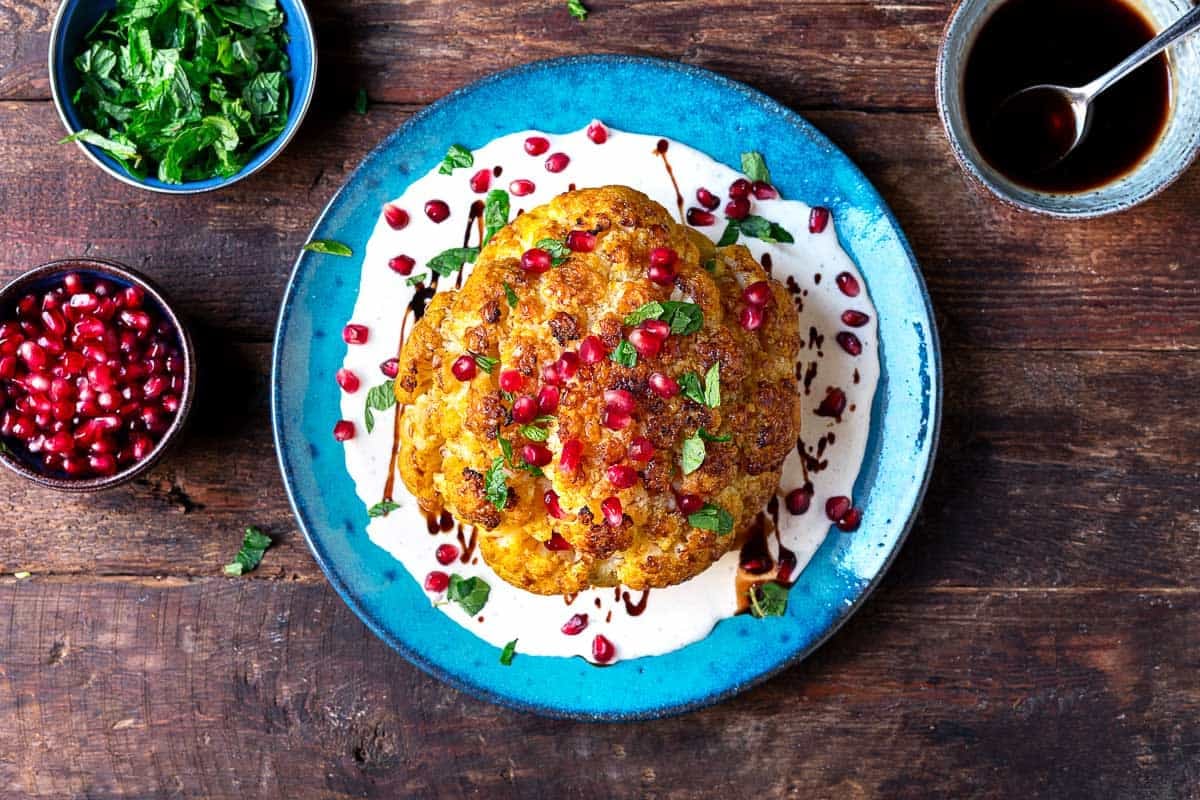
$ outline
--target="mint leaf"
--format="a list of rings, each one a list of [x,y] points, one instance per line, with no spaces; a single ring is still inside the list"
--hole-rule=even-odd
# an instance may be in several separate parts
[[[497,438],[503,454],[503,461],[511,465],[513,460],[513,451],[511,443],[504,437],[502,436]]]
[[[560,266],[567,258],[571,252],[565,241],[549,238],[545,238],[538,241],[534,247],[544,250],[551,255],[553,267]]]
[[[709,433],[702,428],[697,431],[700,438],[707,442],[716,443],[722,443],[732,441],[732,436],[728,434],[717,436]]]
[[[696,333],[703,327],[704,319],[703,311],[698,304],[680,301],[664,301],[662,305],[664,312],[661,319],[670,326],[670,333],[674,335],[690,335]]]
[[[449,276],[462,269],[466,263],[473,263],[478,257],[480,248],[470,247],[458,247],[448,249],[438,254],[427,262],[427,267],[434,272],[442,276]]]
[[[569,14],[578,21],[583,22],[588,18],[589,11],[580,0],[567,0],[566,6]]]
[[[638,358],[636,349],[626,340],[622,340],[613,351],[609,354],[609,358],[613,361],[623,366],[631,368],[636,366]]]
[[[742,153],[741,158],[741,163],[742,171],[751,181],[769,183],[771,182],[771,177],[762,154],[755,151]]]
[[[452,174],[455,169],[473,166],[474,162],[474,157],[470,150],[458,144],[452,144],[442,162],[438,170],[439,174],[448,175]]]
[[[723,247],[735,244],[738,240],[740,232],[736,221],[730,219],[725,230],[717,243],[717,247]]]
[[[659,319],[664,312],[664,306],[657,301],[652,301],[643,305],[626,315],[623,322],[627,326],[635,326],[649,319]]]
[[[740,232],[750,237],[759,239],[768,243],[794,243],[794,238],[790,233],[777,224],[760,216],[750,215],[737,222]]]
[[[59,144],[74,142],[83,142],[97,147],[107,152],[118,159],[130,159],[135,160],[139,159],[139,154],[135,146],[123,141],[119,141],[105,137],[100,134],[88,129],[83,129],[58,141]]]
[[[699,435],[697,434],[684,440],[682,448],[681,466],[684,475],[688,475],[699,469],[706,457],[706,450],[704,442]]]
[[[406,282],[406,286],[413,287],[425,282],[429,277],[428,273],[421,273],[409,277]]]
[[[240,576],[255,569],[260,563],[266,550],[271,546],[272,540],[255,527],[252,526],[245,528],[242,544],[233,562],[224,566],[223,571],[225,575],[232,577]]]
[[[456,573],[451,575],[446,596],[449,601],[457,602],[467,614],[473,616],[483,609],[488,600],[490,592],[490,586],[480,577],[463,578]]]
[[[682,374],[678,381],[681,387],[682,394],[688,399],[700,405],[706,404],[703,386],[699,377],[695,373],[690,372]]]
[[[500,511],[507,506],[508,490],[504,468],[505,458],[499,457],[494,460],[485,477],[485,498]]]
[[[786,613],[789,590],[775,581],[759,585],[751,585],[748,590],[748,597],[750,602],[752,616],[761,619],[769,616],[782,617]]]
[[[316,239],[309,242],[303,247],[304,251],[333,255],[344,257],[353,257],[353,251],[350,247],[340,242],[333,240]]]
[[[715,408],[719,406],[721,402],[720,385],[720,362],[715,362],[706,374],[705,379],[704,402],[711,408]]]
[[[702,509],[688,516],[688,524],[700,529],[713,531],[723,536],[733,532],[733,518],[729,513],[720,507],[713,504],[706,504]]]
[[[514,308],[518,305],[519,299],[512,287],[507,282],[503,282],[503,286],[507,302],[511,308]]]
[[[500,360],[498,359],[479,354],[471,353],[473,359],[479,368],[490,375]]]
[[[544,429],[531,424],[527,424],[520,427],[521,435],[527,439],[534,442],[545,442],[548,438],[548,432]]]
[[[385,499],[368,508],[368,515],[372,518],[385,517],[392,511],[399,509],[401,506],[393,501]]]
[[[489,192],[486,198],[484,214],[485,234],[481,245],[486,245],[493,235],[508,224],[510,211],[510,202],[508,193],[503,190],[497,189]]]
[[[371,388],[366,395],[365,403],[364,420],[368,433],[374,432],[375,420],[373,410],[385,411],[395,406],[394,380],[389,380]]]
[[[356,112],[360,115],[366,115],[368,108],[368,96],[365,88],[360,88],[356,96],[354,107]]]
[[[511,665],[516,651],[516,647],[518,640],[515,639],[508,642],[503,649],[499,658],[499,662],[506,667]]]

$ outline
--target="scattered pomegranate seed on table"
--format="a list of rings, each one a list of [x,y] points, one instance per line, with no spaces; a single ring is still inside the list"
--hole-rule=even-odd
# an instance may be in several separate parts
[[[843,496],[835,496],[830,498],[826,502],[826,513],[828,518],[835,523],[844,517],[847,512],[851,509],[852,505],[850,498]]]

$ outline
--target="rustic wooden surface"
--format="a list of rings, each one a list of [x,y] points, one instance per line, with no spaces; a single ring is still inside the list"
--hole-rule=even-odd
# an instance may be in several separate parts
[[[950,0],[718,0],[592,1],[593,17],[580,26],[555,2],[310,0],[321,41],[322,78],[314,111],[284,156],[261,174],[225,192],[181,200],[147,195],[106,178],[59,138],[44,63],[53,0],[0,0],[0,279],[52,258],[91,253],[127,261],[156,277],[196,322],[210,374],[186,442],[145,480],[93,499],[62,498],[0,475],[0,570],[34,575],[0,580],[0,797],[8,798],[787,797],[1200,798],[1200,424],[1195,413],[1200,374],[1200,170],[1136,212],[1086,223],[1055,223],[1008,210],[968,185],[953,161],[933,109],[934,58]],[[478,702],[425,676],[372,637],[327,586],[293,525],[272,453],[266,395],[271,329],[290,265],[316,214],[369,148],[420,106],[477,77],[527,60],[586,51],[655,54],[713,68],[760,88],[808,116],[861,164],[897,212],[926,271],[946,351],[946,413],[942,448],[927,504],[896,565],[865,609],[809,661],[716,708],[651,724],[597,725],[539,719]],[[232,581],[219,576],[246,523],[261,524],[279,542],[252,577]],[[374,104],[365,118],[350,110],[357,87],[367,86]]]

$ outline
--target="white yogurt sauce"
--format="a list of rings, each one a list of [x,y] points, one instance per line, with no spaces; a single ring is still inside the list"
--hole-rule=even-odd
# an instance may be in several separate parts
[[[394,231],[381,216],[364,254],[357,304],[351,321],[369,327],[368,343],[348,346],[344,366],[361,378],[363,388],[342,398],[342,418],[354,421],[358,435],[345,443],[346,466],[366,507],[379,503],[388,475],[394,428],[394,412],[375,412],[375,429],[368,434],[363,420],[367,389],[386,380],[378,365],[399,353],[402,319],[415,290],[387,264],[400,253],[414,258],[418,275],[428,260],[445,249],[462,246],[471,204],[484,196],[471,190],[470,177],[481,169],[503,168],[489,188],[508,188],[513,180],[528,179],[537,187],[529,196],[511,196],[512,214],[544,204],[568,189],[620,184],[640,190],[678,216],[675,188],[655,147],[661,138],[609,129],[607,142],[597,145],[582,130],[563,135],[526,131],[503,136],[474,151],[474,165],[443,176],[434,168],[393,201],[412,217],[406,228]],[[871,407],[879,375],[875,311],[859,271],[839,245],[833,220],[821,234],[809,234],[810,206],[792,200],[752,200],[752,212],[777,223],[793,235],[795,244],[769,244],[743,235],[740,240],[760,261],[769,254],[773,276],[781,282],[794,278],[793,295],[802,299],[801,330],[805,345],[800,354],[797,384],[803,396],[802,441],[810,457],[828,465],[807,474],[815,492],[808,512],[795,516],[780,508],[779,539],[798,558],[793,581],[827,535],[840,535],[824,513],[827,498],[851,495],[867,443]],[[440,565],[434,556],[438,544],[458,543],[455,531],[431,535],[416,501],[397,478],[393,498],[401,507],[367,525],[369,539],[399,561],[419,584],[433,570],[484,578],[492,590],[481,614],[471,618],[454,602],[438,606],[442,612],[497,648],[516,638],[518,653],[589,658],[594,635],[602,634],[616,645],[617,660],[667,653],[705,637],[719,621],[737,613],[738,551],[730,552],[701,574],[678,586],[652,590],[643,614],[633,617],[612,587],[582,592],[568,604],[563,597],[534,595],[502,581],[477,554],[469,564]],[[667,155],[687,208],[696,206],[696,191],[703,186],[726,202],[728,188],[740,173],[683,144],[670,140]],[[785,462],[779,497],[805,484],[806,472],[796,448]],[[830,386],[846,393],[846,409],[840,422],[814,413]],[[443,199],[451,209],[450,219],[434,224],[423,211],[426,201]],[[836,333],[852,330],[862,344],[862,354],[852,357],[835,340]],[[567,636],[559,628],[576,613],[589,615],[589,627],[579,635]],[[535,158],[524,152],[524,142],[531,134],[549,139],[550,150]],[[571,157],[567,169],[555,174],[544,167],[548,155],[561,152]],[[865,325],[851,329],[839,319],[845,310],[859,310],[870,317]],[[848,272],[863,290],[852,298],[838,288],[837,275]],[[727,224],[719,207],[714,225],[699,229],[716,242]],[[819,366],[807,393],[800,378],[813,362]],[[455,280],[442,278],[440,290],[452,288]],[[629,592],[635,603],[642,592]]]

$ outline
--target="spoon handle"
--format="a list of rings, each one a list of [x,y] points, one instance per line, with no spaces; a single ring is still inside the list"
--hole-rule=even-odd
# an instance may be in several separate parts
[[[1182,16],[1177,21],[1106,73],[1080,89],[1089,100],[1100,94],[1122,78],[1167,48],[1181,38],[1200,28],[1200,6],[1196,6]]]

